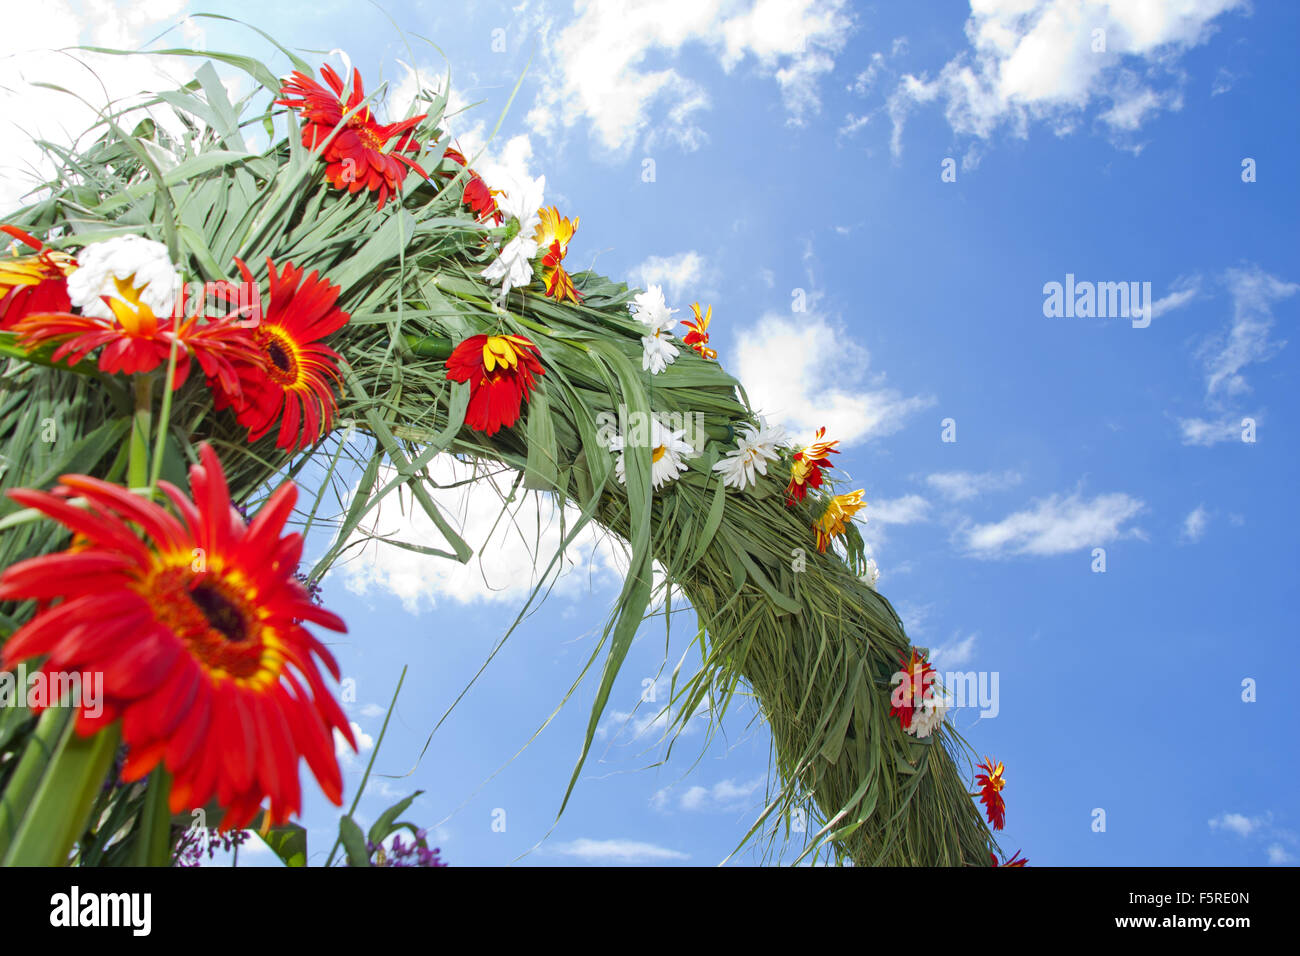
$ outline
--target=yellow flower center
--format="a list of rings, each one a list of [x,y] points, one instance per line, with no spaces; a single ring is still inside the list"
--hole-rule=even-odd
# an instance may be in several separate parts
[[[656,463],[660,461],[667,452],[667,448],[665,445],[661,445],[654,448],[652,452],[652,462]]]

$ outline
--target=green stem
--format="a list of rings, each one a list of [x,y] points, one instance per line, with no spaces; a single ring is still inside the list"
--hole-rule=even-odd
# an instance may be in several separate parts
[[[89,821],[89,815],[115,757],[120,737],[120,725],[116,723],[86,739],[75,733],[74,720],[67,720],[55,754],[46,768],[31,802],[25,810],[19,829],[0,864],[7,866],[61,866],[67,863],[73,847],[83,835]],[[69,706],[51,709],[73,711]]]
[[[134,411],[128,449],[128,466],[127,483],[129,488],[144,488],[149,480],[148,455],[148,444],[152,420],[152,405],[151,401],[152,379],[149,375],[134,375],[132,383],[134,402]]]
[[[157,485],[164,459],[166,437],[172,404],[177,356],[177,341],[172,339],[164,385],[164,389],[151,469],[149,475],[149,491],[152,498]]]
[[[422,337],[408,333],[403,336],[406,344],[413,354],[419,357],[440,360],[444,360],[449,357],[452,351],[452,345],[450,339],[436,336],[426,336]]]
[[[383,723],[380,733],[372,750],[371,756],[360,784],[346,816],[352,817],[356,810],[366,785],[378,752],[381,746],[404,679],[407,672],[407,666],[404,665]],[[342,837],[341,830],[326,860],[326,868],[330,867],[336,853],[340,846]]]
[[[22,825],[25,811],[30,807],[34,795],[39,788],[44,776],[58,752],[73,716],[69,708],[54,707],[46,710],[39,719],[35,730],[26,745],[19,763],[0,799],[0,861],[5,858],[15,836]]]
[[[160,763],[148,778],[145,800],[136,824],[135,844],[132,849],[130,865],[139,866],[166,867],[170,864],[171,853],[169,796],[171,777]]]

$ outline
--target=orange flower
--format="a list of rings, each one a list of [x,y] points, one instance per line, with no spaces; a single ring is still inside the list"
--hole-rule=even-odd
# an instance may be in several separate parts
[[[699,303],[693,303],[691,307],[694,316],[694,320],[682,320],[682,324],[691,329],[683,339],[683,343],[689,346],[701,356],[706,359],[716,359],[717,351],[707,347],[709,339],[708,327],[711,321],[711,305],[707,307],[705,314],[701,316]]]
[[[366,99],[359,71],[353,70],[352,87],[347,99],[343,100],[344,82],[328,64],[319,71],[330,89],[326,89],[310,77],[296,70],[282,86],[281,98],[274,102],[299,111],[303,121],[302,144],[309,149],[323,148],[321,157],[326,164],[326,179],[332,186],[355,193],[363,189],[378,192],[378,207],[382,208],[389,196],[397,194],[410,169],[428,180],[428,174],[405,153],[419,154],[420,144],[409,134],[428,114],[389,124],[378,124],[368,107],[356,108]],[[344,114],[355,109],[344,123]]]
[[[786,501],[787,507],[804,499],[808,488],[818,489],[822,482],[822,471],[829,467],[828,454],[839,452],[834,446],[838,444],[838,440],[828,442],[822,441],[826,430],[822,426],[815,435],[815,442],[803,448],[793,456],[790,481],[786,490]]]
[[[192,497],[164,481],[158,483],[175,511],[90,476],[63,475],[53,494],[29,489],[9,492],[15,501],[57,520],[77,535],[81,546],[12,564],[0,577],[0,599],[42,601],[36,616],[11,636],[0,653],[0,668],[41,657],[43,673],[98,672],[103,674],[102,706],[80,708],[75,727],[85,737],[120,719],[128,752],[122,779],[139,781],[160,763],[173,775],[169,809],[175,814],[206,805],[213,797],[226,809],[222,829],[247,827],[265,799],[272,824],[281,824],[301,809],[300,762],[304,758],[331,802],[341,803],[342,780],[335,752],[335,731],[356,748],[349,722],[321,679],[320,664],[338,681],[338,667],[328,650],[301,625],[306,620],[338,632],[347,629],[337,616],[315,605],[294,575],[304,547],[300,533],[283,534],[298,493],[291,483],[282,484],[248,525],[233,507],[221,465],[211,447],[203,444],[189,475]],[[83,498],[88,508],[70,504],[71,498]]]
[[[471,429],[494,435],[500,428],[513,426],[535,385],[535,377],[545,373],[536,353],[536,346],[523,336],[481,334],[466,339],[455,348],[446,363],[447,377],[450,381],[470,383],[470,397],[465,420]]]
[[[47,249],[42,242],[24,231],[12,226],[0,225],[0,230],[37,251],[37,255],[12,256],[0,259],[0,331],[9,330],[21,318],[31,313],[66,312],[72,308],[67,290],[66,277],[78,267],[75,258],[68,254]]]
[[[985,757],[984,762],[977,767],[985,772],[976,777],[976,782],[980,789],[978,796],[985,807],[986,815],[994,830],[1002,830],[1005,822],[1005,803],[1001,793],[1005,785],[1003,764],[999,762],[995,765],[991,758]]]
[[[542,262],[546,295],[558,301],[568,299],[576,304],[580,302],[581,297],[575,288],[570,276],[561,264],[567,254],[568,245],[577,229],[580,220],[576,216],[571,223],[568,218],[560,216],[556,207],[552,206],[537,210],[540,221],[535,230],[534,237],[538,247],[546,250]]]
[[[935,679],[936,672],[925,657],[913,647],[909,661],[903,662],[900,654],[900,661],[903,665],[903,670],[894,675],[896,682],[891,695],[891,707],[890,716],[898,716],[903,730],[907,731],[911,725],[916,710],[920,708],[930,692]]]
[[[822,516],[813,524],[818,551],[824,553],[833,539],[843,534],[847,524],[856,512],[867,505],[862,500],[863,488],[853,492],[832,496]]]

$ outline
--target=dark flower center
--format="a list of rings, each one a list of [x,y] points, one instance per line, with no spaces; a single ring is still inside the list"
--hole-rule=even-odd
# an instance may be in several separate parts
[[[278,370],[285,372],[291,370],[291,359],[287,352],[280,342],[273,340],[268,345],[267,350],[271,360]]]
[[[242,642],[247,636],[245,618],[238,607],[216,587],[206,582],[201,582],[191,592],[191,598],[211,627],[231,642]]]

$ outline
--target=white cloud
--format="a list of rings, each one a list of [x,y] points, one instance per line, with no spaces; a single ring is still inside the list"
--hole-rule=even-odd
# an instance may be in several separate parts
[[[1267,849],[1268,861],[1270,865],[1288,865],[1295,862],[1295,857],[1281,843],[1273,843]]]
[[[925,481],[940,494],[951,501],[962,501],[971,499],[988,492],[1003,490],[1019,484],[1023,479],[1019,473],[1009,471],[1001,473],[991,472],[977,473],[957,471],[930,474]]]
[[[1201,292],[1199,276],[1181,277],[1174,282],[1171,291],[1151,304],[1151,318],[1154,319],[1185,306],[1199,297]]]
[[[1240,440],[1243,432],[1243,425],[1240,417],[1232,417],[1213,421],[1200,418],[1179,419],[1179,428],[1182,436],[1183,444],[1206,447],[1225,441]],[[1256,412],[1253,416],[1258,424],[1263,418]]]
[[[552,849],[556,852],[594,864],[620,864],[657,863],[688,860],[689,854],[645,842],[626,839],[595,840],[587,838],[581,838],[568,843],[557,844]]]
[[[650,256],[632,271],[632,283],[646,289],[651,283],[663,286],[671,308],[683,308],[676,302],[685,294],[687,298],[696,299],[699,294],[698,287],[705,274],[705,261],[698,252],[692,250],[669,256]]]
[[[445,454],[430,463],[428,491],[447,519],[476,554],[466,565],[447,558],[419,554],[372,539],[337,567],[348,588],[358,594],[379,590],[396,595],[410,613],[446,600],[464,604],[483,602],[518,602],[527,596],[563,540],[560,510],[550,496],[521,494],[503,518],[502,511],[515,474],[479,465],[479,479],[458,487],[449,487],[468,480],[475,470]],[[620,581],[624,564],[620,543],[592,523],[579,534],[566,555],[565,568],[550,594],[576,597],[595,586]],[[436,547],[443,537],[431,519],[402,492],[392,492],[362,524],[367,534]],[[569,508],[564,515],[564,533],[571,531],[577,513]],[[380,471],[380,487],[395,474],[389,467]],[[359,533],[352,539],[359,542],[364,536]]]
[[[348,722],[357,746],[355,753],[337,727],[333,732],[336,756],[343,764],[346,769],[355,769],[359,764],[359,759],[371,750],[374,745],[374,738],[363,730],[359,724],[353,721]]]
[[[1269,820],[1265,817],[1248,817],[1239,813],[1226,812],[1208,821],[1211,830],[1226,830],[1243,837],[1249,836],[1253,832],[1266,825]]]
[[[1286,341],[1271,338],[1274,305],[1300,291],[1300,284],[1287,282],[1252,266],[1226,271],[1223,281],[1232,299],[1232,318],[1227,328],[1205,340],[1196,352],[1205,374],[1205,402],[1209,416],[1178,419],[1184,444],[1206,446],[1241,438],[1243,413],[1240,402],[1252,391],[1245,372],[1254,364],[1267,361],[1285,347]],[[1259,422],[1260,412],[1249,415]]]
[[[1248,365],[1268,360],[1286,345],[1285,341],[1274,341],[1269,336],[1273,323],[1272,304],[1300,291],[1300,285],[1283,281],[1256,268],[1228,270],[1226,281],[1233,300],[1233,316],[1229,330],[1207,341],[1200,351],[1206,373],[1206,391],[1209,398],[1238,395],[1251,390],[1243,374]]]
[[[919,495],[910,494],[892,499],[882,499],[869,502],[866,511],[869,521],[879,524],[908,524],[924,521],[929,509],[929,503]]]
[[[906,75],[900,80],[888,104],[895,124],[894,153],[901,150],[901,128],[908,112],[916,105],[942,101],[948,122],[956,132],[984,139],[1005,126],[1018,137],[1026,136],[1031,122],[1048,121],[1059,135],[1074,130],[1094,103],[1106,107],[1097,117],[1115,133],[1132,134],[1156,111],[1180,109],[1182,76],[1177,69],[1177,59],[1188,50],[1205,42],[1214,31],[1213,22],[1223,13],[1248,6],[1241,0],[971,0],[971,14],[964,28],[970,47],[946,63],[935,77]]]
[[[758,776],[751,780],[740,782],[730,779],[722,780],[710,787],[694,785],[682,792],[678,800],[680,810],[695,812],[741,810],[753,801],[754,794],[765,782],[766,777]],[[669,802],[668,790],[660,790],[652,798],[652,804],[661,809]]]
[[[1099,546],[1117,538],[1141,535],[1136,529],[1125,529],[1125,524],[1144,509],[1144,503],[1122,493],[1103,494],[1086,500],[1077,492],[1065,497],[1056,495],[1033,502],[1032,507],[1009,515],[1001,521],[964,528],[960,534],[970,555],[984,559],[1014,554],[1053,555]]]
[[[1202,537],[1208,524],[1209,516],[1203,503],[1187,515],[1183,524],[1182,534],[1183,540],[1190,542],[1196,542]]]
[[[909,396],[884,385],[883,374],[868,378],[869,353],[823,319],[809,313],[794,319],[770,312],[740,337],[736,358],[736,372],[757,412],[788,427],[797,438],[807,439],[823,424],[830,438],[839,439],[843,446],[897,432],[912,413],[935,404],[934,397]]]
[[[197,61],[149,56],[116,56],[78,51],[55,52],[69,46],[90,45],[137,50],[165,28],[176,25],[187,0],[159,0],[138,4],[89,3],[75,6],[65,0],[45,0],[7,8],[4,31],[0,31],[0,156],[0,212],[20,206],[26,193],[52,175],[54,168],[34,141],[41,138],[68,147],[99,119],[98,112],[111,101],[119,107],[144,100],[141,91],[173,89],[191,78]],[[184,19],[165,45],[203,47],[203,34],[195,22]],[[147,113],[166,129],[181,131],[170,107],[151,107]],[[119,124],[128,130],[140,121],[143,113],[116,117]],[[37,82],[57,84],[75,95],[33,86]]]
[[[652,139],[672,138],[687,150],[698,148],[707,138],[693,118],[711,105],[707,90],[672,65],[651,69],[646,60],[686,60],[699,46],[710,52],[728,74],[752,57],[759,71],[776,79],[790,122],[797,124],[820,108],[819,79],[831,70],[851,28],[845,0],[610,0],[578,6],[576,17],[552,40],[544,36],[544,51],[550,64],[528,117],[535,131],[550,137],[587,119],[597,140],[609,151],[627,152],[644,132]],[[654,115],[661,104],[668,112],[659,120]]]
[[[941,665],[946,668],[957,667],[967,662],[973,657],[975,645],[978,638],[978,633],[973,633],[963,638],[957,633],[952,639],[932,650],[930,661],[937,667]]]
[[[361,716],[373,719],[384,716],[387,710],[382,706],[374,703],[368,703],[361,707],[360,712]]]

